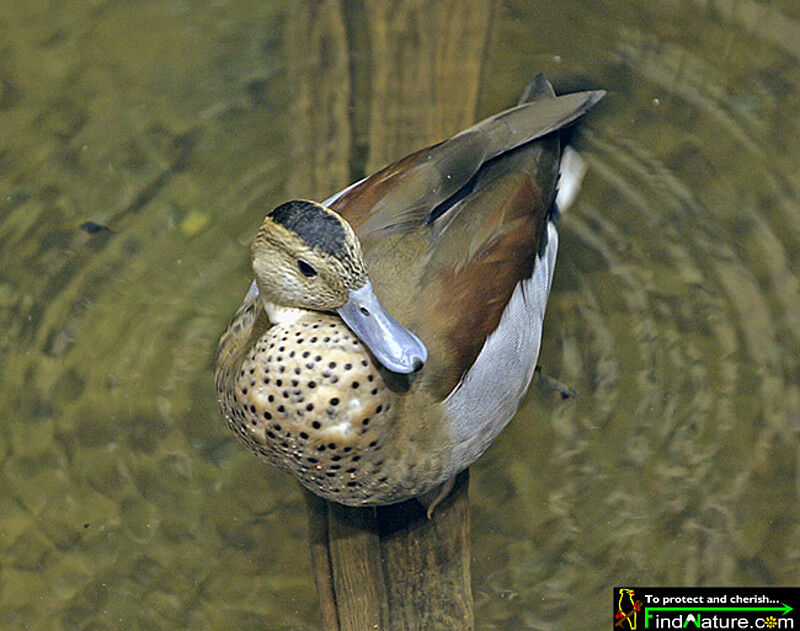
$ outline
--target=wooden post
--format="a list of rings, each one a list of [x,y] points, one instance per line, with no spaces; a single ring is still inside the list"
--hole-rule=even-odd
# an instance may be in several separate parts
[[[296,91],[293,133],[293,168],[288,185],[288,197],[324,199],[347,184],[415,150],[444,139],[475,122],[482,66],[496,0],[368,0],[356,3],[339,0],[296,0],[288,17],[285,48]],[[312,558],[325,631],[426,630],[464,631],[473,628],[470,564],[468,475],[463,473],[449,497],[437,508],[431,521],[416,500],[377,509],[357,509],[329,503],[307,493]]]
[[[432,519],[428,520],[424,508],[415,500],[380,508],[352,508],[325,501],[306,491],[309,518],[312,559],[325,631],[369,631],[373,630],[408,631],[436,630],[461,631],[474,629],[470,573],[470,540],[468,492],[468,476],[466,471],[460,475],[452,492],[437,508]]]

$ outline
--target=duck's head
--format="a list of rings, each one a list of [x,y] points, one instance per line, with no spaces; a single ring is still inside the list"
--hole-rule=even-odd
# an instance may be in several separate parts
[[[406,374],[419,370],[427,359],[427,350],[419,338],[399,324],[381,304],[373,292],[362,256],[360,244],[351,226],[342,217],[318,203],[304,200],[295,200],[280,205],[266,216],[251,247],[252,264],[260,295],[270,313],[290,313],[294,310],[336,312],[370,350],[378,361],[391,371]]]

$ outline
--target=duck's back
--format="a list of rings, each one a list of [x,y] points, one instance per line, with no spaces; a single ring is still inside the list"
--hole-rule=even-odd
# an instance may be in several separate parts
[[[329,206],[347,219],[358,233],[375,291],[399,321],[417,333],[429,347],[429,360],[422,377],[423,386],[444,399],[473,365],[490,334],[495,331],[517,285],[533,276],[538,254],[542,254],[548,239],[547,224],[552,215],[560,155],[559,129],[579,117],[603,96],[599,91],[556,97],[550,84],[541,75],[530,83],[517,107],[494,116],[444,142],[415,153],[369,177],[334,200]]]

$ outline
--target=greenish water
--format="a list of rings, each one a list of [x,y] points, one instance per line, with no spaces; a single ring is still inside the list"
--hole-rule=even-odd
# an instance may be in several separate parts
[[[610,588],[616,584],[790,585],[800,583],[800,160],[800,5],[789,0],[541,2],[139,2],[0,2],[0,431],[0,627],[11,629],[317,629],[320,623],[308,557],[305,507],[297,483],[246,454],[222,423],[211,384],[215,343],[248,286],[247,245],[266,209],[292,196],[323,198],[368,171],[512,103],[531,75],[543,70],[560,90],[602,86],[610,95],[585,124],[582,145],[590,167],[580,198],[561,224],[561,246],[540,364],[580,393],[569,402],[533,388],[516,419],[472,471],[473,582],[478,629],[606,629]],[[109,227],[92,235],[79,228],[87,220]]]

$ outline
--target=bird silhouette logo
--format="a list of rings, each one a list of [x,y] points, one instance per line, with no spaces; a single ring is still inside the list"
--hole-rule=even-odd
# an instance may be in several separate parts
[[[619,595],[615,617],[615,626],[626,631],[635,631],[637,628],[637,613],[641,610],[642,602],[634,599],[635,593],[633,588],[619,588]]]

